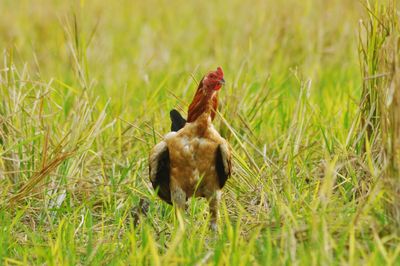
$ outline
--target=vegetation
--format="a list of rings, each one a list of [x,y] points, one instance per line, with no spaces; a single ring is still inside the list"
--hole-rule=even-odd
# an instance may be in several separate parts
[[[363,88],[360,109],[361,120],[360,137],[365,143],[364,151],[370,150],[368,153],[379,166],[380,171],[375,173],[380,179],[384,178],[388,200],[387,209],[397,231],[400,227],[400,153],[400,89],[400,62],[400,30],[398,10],[393,7],[394,3],[390,2],[387,6],[367,6],[370,16],[366,23],[361,23],[361,30],[365,31],[360,33],[360,54],[363,78]]]
[[[400,208],[396,199],[399,165],[399,49],[399,13],[397,3],[392,1],[304,0],[268,1],[168,1],[160,0],[138,1],[52,1],[2,0],[0,4],[0,44],[3,60],[0,66],[0,264],[97,265],[215,265],[290,264],[313,265],[339,264],[360,265],[400,264],[400,238],[396,223]],[[169,110],[175,108],[185,111],[202,75],[220,65],[224,68],[226,84],[220,93],[221,108],[214,125],[232,145],[234,157],[234,174],[224,189],[218,234],[208,230],[208,204],[202,200],[191,200],[183,222],[175,218],[174,209],[157,198],[149,183],[147,159],[149,150],[170,129]]]

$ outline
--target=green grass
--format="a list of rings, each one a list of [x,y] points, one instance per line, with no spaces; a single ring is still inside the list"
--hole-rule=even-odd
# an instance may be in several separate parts
[[[373,151],[377,147],[360,143],[360,101],[363,86],[359,60],[359,18],[374,20],[360,2],[347,0],[327,1],[312,0],[256,1],[245,3],[239,0],[206,2],[152,0],[107,2],[95,1],[22,1],[2,0],[0,4],[0,44],[2,54],[0,68],[0,264],[11,265],[43,264],[50,265],[255,265],[299,264],[304,265],[400,265],[400,238],[384,208],[387,198],[381,175],[381,166]],[[220,92],[221,108],[214,125],[231,144],[234,156],[234,173],[224,188],[218,234],[208,229],[208,208],[205,200],[191,200],[182,224],[175,218],[174,210],[157,198],[149,183],[147,157],[150,149],[169,129],[169,110],[174,107],[185,111],[203,74],[220,65],[224,68],[226,85]],[[148,210],[146,215],[141,214],[142,201]]]

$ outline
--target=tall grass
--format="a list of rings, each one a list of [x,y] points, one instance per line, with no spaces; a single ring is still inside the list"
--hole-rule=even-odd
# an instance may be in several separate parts
[[[364,139],[366,146],[372,147],[370,153],[374,162],[381,167],[378,175],[385,179],[386,189],[388,192],[388,211],[391,215],[391,222],[396,230],[400,227],[400,189],[399,185],[400,177],[400,159],[399,155],[400,143],[400,108],[399,103],[400,99],[399,80],[400,75],[399,68],[399,49],[400,33],[399,16],[396,1],[389,1],[387,5],[378,4],[378,2],[371,4],[366,2],[366,8],[368,12],[368,17],[366,21],[361,22],[360,54],[363,79],[363,87],[361,111],[362,124],[362,129],[359,135],[364,135]]]
[[[347,0],[331,1],[254,1],[250,5],[237,0],[216,2],[164,1],[122,1],[105,3],[94,1],[67,2],[42,0],[32,6],[29,1],[0,1],[0,9],[7,11],[0,18],[0,46],[4,48],[0,76],[0,262],[4,264],[94,265],[103,264],[199,265],[300,264],[308,265],[335,264],[399,264],[399,239],[383,206],[387,198],[379,179],[382,166],[373,150],[378,145],[357,130],[360,119],[358,101],[369,85],[360,76],[357,31],[358,19],[374,20],[361,4]],[[190,200],[184,223],[176,219],[172,208],[158,199],[149,184],[147,165],[148,151],[169,129],[168,113],[171,107],[186,110],[201,75],[219,65],[225,69],[227,85],[221,90],[221,109],[214,125],[233,146],[234,174],[224,190],[218,234],[208,230],[208,205],[202,200]],[[368,30],[361,35],[370,40]],[[362,146],[370,147],[363,154]]]

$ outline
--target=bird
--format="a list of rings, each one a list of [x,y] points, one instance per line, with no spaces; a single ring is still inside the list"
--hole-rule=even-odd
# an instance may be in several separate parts
[[[175,206],[177,210],[184,211],[187,200],[191,197],[202,197],[207,199],[209,203],[210,219],[210,228],[217,231],[217,222],[219,214],[219,205],[221,198],[221,191],[232,172],[231,148],[229,144],[216,130],[212,123],[215,117],[218,104],[218,92],[225,83],[223,70],[219,66],[217,70],[208,72],[201,80],[192,101],[189,106],[187,119],[185,119],[174,109],[170,112],[171,124],[171,131],[164,136],[163,140],[155,145],[151,150],[149,156],[149,172],[150,180],[159,197],[167,203]]]

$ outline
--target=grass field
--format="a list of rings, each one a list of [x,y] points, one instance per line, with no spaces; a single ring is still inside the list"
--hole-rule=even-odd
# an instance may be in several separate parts
[[[400,236],[385,208],[387,197],[381,176],[382,168],[372,146],[360,136],[360,104],[364,79],[361,61],[369,65],[368,57],[359,56],[361,47],[372,35],[366,34],[362,24],[371,20],[380,23],[373,15],[378,6],[373,2],[344,0],[226,1],[101,1],[1,0],[0,8],[0,265],[281,265],[400,265]],[[207,201],[191,199],[183,225],[176,221],[173,208],[158,199],[149,183],[147,159],[150,149],[170,129],[169,109],[176,108],[185,112],[202,75],[218,66],[224,68],[226,84],[220,91],[221,107],[214,124],[233,147],[234,173],[224,188],[218,234],[209,230]],[[373,56],[376,47],[368,46],[367,54]],[[387,1],[377,1],[388,9]]]

